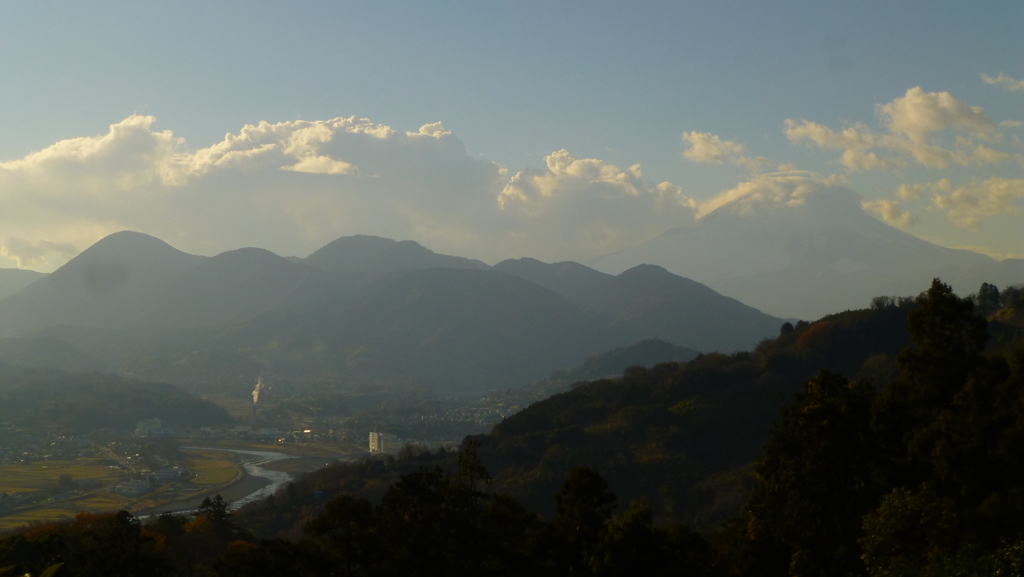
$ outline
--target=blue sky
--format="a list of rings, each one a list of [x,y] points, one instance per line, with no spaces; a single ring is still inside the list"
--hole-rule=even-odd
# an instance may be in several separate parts
[[[1024,255],[1019,189],[1023,171],[1020,122],[1024,117],[1024,39],[1024,2],[969,3],[957,2],[507,2],[392,3],[292,2],[7,3],[0,10],[0,265],[50,270],[107,232],[123,227],[153,233],[188,251],[210,253],[258,242],[276,252],[302,254],[342,234],[367,233],[414,238],[434,248],[492,260],[531,253],[547,259],[582,258],[657,234],[656,227],[685,223],[686,214],[644,225],[647,208],[624,207],[620,223],[614,207],[593,208],[586,199],[614,195],[648,198],[663,181],[678,187],[692,209],[758,173],[797,169],[840,179],[872,203],[871,209],[920,236],[951,246],[972,246],[996,255]],[[156,117],[142,132],[173,132],[175,155],[210,148],[249,124],[364,118],[402,134],[439,121],[445,130],[444,160],[417,144],[394,142],[395,165],[386,156],[363,160],[382,167],[372,174],[354,161],[379,141],[337,146],[352,158],[327,155],[350,166],[329,181],[295,175],[325,170],[263,165],[278,193],[244,194],[262,179],[204,172],[169,180],[125,176],[146,169],[129,147],[51,165],[33,156],[69,139],[99,138],[133,115]],[[861,122],[860,135],[876,143],[891,135],[973,156],[923,165],[907,143],[870,149],[901,161],[849,167],[838,160],[846,149],[821,143]],[[902,121],[879,110],[920,86],[916,106],[946,106],[938,95],[949,93],[947,111],[982,109],[992,128],[953,120],[928,128],[893,129]],[[523,170],[537,199],[571,187],[579,197],[553,208],[526,207],[520,219],[486,214]],[[601,161],[583,168],[606,176],[575,175],[570,187],[554,176],[543,182],[547,156],[564,149],[574,158]],[[731,156],[682,154],[697,145],[681,137],[694,131],[745,147]],[[626,172],[637,163],[643,175],[624,192],[608,188],[625,182],[602,166]],[[583,233],[551,236],[550,229],[586,230],[589,225],[610,230],[599,242]],[[482,205],[449,218],[430,211],[430,205]],[[385,198],[385,184],[414,189],[414,198]],[[833,131],[827,136],[798,135],[803,120]],[[218,231],[209,211],[233,209]],[[921,186],[916,195],[897,196],[900,185]],[[293,217],[289,226],[273,222],[273,210]],[[148,211],[168,214],[169,224],[144,216]],[[764,159],[755,170],[735,157]],[[313,223],[306,214],[339,214]],[[983,164],[976,146],[992,151]],[[86,195],[75,182],[98,187]],[[501,224],[472,225],[493,218]],[[466,148],[453,152],[451,139]]]

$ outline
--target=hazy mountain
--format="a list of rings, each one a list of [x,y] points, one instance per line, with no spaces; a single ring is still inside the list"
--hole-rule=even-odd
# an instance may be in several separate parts
[[[614,277],[573,262],[547,264],[533,259],[503,260],[494,269],[514,274],[558,293],[570,300],[609,319],[613,330],[631,336],[634,340],[657,338],[682,346],[704,351],[729,351],[751,349],[760,339],[776,335],[783,321],[765,314],[734,299],[720,295],[702,284],[670,273],[661,267],[646,265],[634,267]]]
[[[521,258],[502,261],[495,265],[493,269],[517,276],[553,291],[574,302],[588,304],[598,290],[609,283],[612,276],[575,262],[569,261],[548,264],[533,258]]]
[[[164,326],[213,326],[241,322],[271,310],[296,307],[309,301],[321,298],[333,283],[328,275],[308,265],[291,262],[267,250],[255,248],[244,248],[215,255],[184,271],[155,292],[152,304],[135,319],[138,324]]]
[[[440,268],[464,268],[485,270],[491,268],[482,262],[465,258],[438,254],[413,241],[398,241],[374,236],[356,235],[337,239],[319,249],[304,259],[305,263],[321,270],[339,272],[358,272],[378,274],[398,270]]]
[[[221,353],[170,355],[131,365],[131,372],[176,381],[212,371],[223,362],[254,373],[245,377],[254,379],[260,372],[368,382],[415,382],[434,388],[448,390],[481,390],[530,382],[589,355],[614,341],[614,335],[599,321],[552,292],[508,274],[467,269],[430,269],[385,275],[357,293],[317,305],[302,312],[275,312],[213,336],[203,350]]]
[[[92,357],[129,374],[175,382],[208,383],[249,382],[261,374],[365,383],[413,383],[443,390],[486,390],[532,382],[595,353],[653,338],[701,351],[748,349],[764,337],[777,334],[781,321],[656,266],[640,266],[614,277],[575,263],[546,264],[533,260],[507,261],[494,270],[480,262],[437,254],[417,244],[364,236],[340,238],[305,259],[283,258],[263,249],[245,248],[210,257],[189,256],[150,236],[127,232],[106,237],[48,277],[0,303],[0,334],[45,336]],[[28,350],[22,362],[33,362]]]
[[[955,250],[934,245],[881,222],[864,211],[855,192],[834,186],[785,203],[758,195],[743,196],[723,206],[689,226],[673,229],[649,242],[587,263],[604,272],[617,273],[642,263],[659,265],[677,274],[707,284],[711,288],[771,314],[788,317],[817,318],[833,311],[866,306],[873,295],[914,295],[935,276],[950,277],[957,271],[972,270],[983,276],[999,267],[991,257],[965,250]],[[969,292],[978,288],[957,286],[958,291]]]
[[[47,276],[46,274],[28,270],[0,268],[0,300],[16,293],[36,281]]]
[[[12,335],[52,325],[107,326],[126,326],[134,323],[152,302],[153,295],[169,281],[206,258],[179,251],[161,240],[140,233],[125,231],[105,237],[50,275],[33,284],[30,291],[23,291],[0,302],[0,335]]]
[[[91,355],[62,340],[52,337],[33,337],[29,338],[0,338],[0,362],[16,365],[24,365],[41,368],[58,369],[73,372],[92,372],[110,370],[107,365]]]

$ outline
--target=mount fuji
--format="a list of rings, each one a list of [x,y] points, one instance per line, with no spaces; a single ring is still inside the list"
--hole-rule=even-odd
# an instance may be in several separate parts
[[[767,186],[729,201],[686,226],[672,229],[645,243],[586,263],[594,268],[614,275],[642,263],[659,265],[676,274],[701,282],[717,291],[775,316],[812,319],[845,309],[866,307],[874,296],[886,295],[913,296],[928,287],[932,278],[939,277],[963,294],[975,291],[982,281],[1002,286],[1024,281],[1024,260],[1010,259],[1000,262],[980,253],[937,246],[882,222],[864,211],[859,195],[846,187],[766,179]]]

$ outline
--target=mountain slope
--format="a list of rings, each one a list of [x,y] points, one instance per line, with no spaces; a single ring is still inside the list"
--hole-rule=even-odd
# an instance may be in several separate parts
[[[316,304],[302,311],[277,311],[229,328],[192,347],[139,360],[127,366],[130,373],[177,382],[196,379],[202,375],[241,374],[243,382],[267,374],[346,382],[413,383],[446,391],[485,390],[531,382],[597,351],[610,348],[617,338],[605,325],[554,293],[513,276],[489,271],[437,268],[384,275],[361,290]]]
[[[333,281],[327,275],[307,265],[294,263],[263,249],[243,248],[214,256],[181,273],[156,291],[150,306],[137,317],[138,324],[162,326],[214,326],[241,322],[271,310],[293,307],[312,299],[321,298]]]
[[[413,241],[397,241],[390,239],[365,235],[356,235],[337,239],[319,249],[303,260],[306,264],[325,271],[342,272],[357,272],[377,274],[393,271],[415,269],[442,268],[464,268],[486,270],[489,266],[479,261],[459,257],[438,254]]]
[[[161,240],[140,233],[125,231],[104,238],[50,275],[33,284],[31,290],[23,291],[0,302],[0,336],[23,333],[52,325],[103,326],[128,326],[151,304],[153,295],[160,287],[186,270],[202,262],[206,258],[181,252]]]
[[[0,268],[0,300],[16,293],[38,280],[47,276],[46,274],[28,270]]]
[[[606,274],[577,263],[567,262],[548,264],[532,259],[505,260],[494,266],[496,270],[514,274],[558,293],[581,306],[607,318],[614,330],[637,340],[656,338],[701,351],[727,351],[751,349],[761,339],[776,334],[783,321],[765,314],[734,299],[720,295],[702,284],[670,273],[661,267],[646,265],[634,267],[616,276]]]
[[[789,317],[816,318],[833,311],[866,306],[871,297],[886,294],[912,295],[935,276],[949,277],[951,269],[995,267],[995,261],[986,255],[936,246],[886,224],[864,212],[857,194],[842,187],[827,187],[802,197],[794,193],[779,199],[753,194],[740,197],[701,218],[693,225],[674,229],[641,245],[587,263],[602,271],[617,273],[642,263],[659,265],[677,274],[701,282],[718,291],[771,314]]]
[[[106,364],[66,342],[57,338],[44,336],[45,337],[15,338],[0,338],[0,362],[10,364],[62,370],[72,372],[93,372],[109,370]]]

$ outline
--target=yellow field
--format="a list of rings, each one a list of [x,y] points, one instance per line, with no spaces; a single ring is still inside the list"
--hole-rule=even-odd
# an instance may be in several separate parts
[[[19,527],[32,522],[41,522],[73,517],[80,511],[100,512],[127,509],[134,511],[149,509],[192,498],[231,483],[240,473],[240,468],[223,453],[212,451],[189,451],[194,456],[188,466],[195,476],[187,482],[169,484],[137,499],[130,499],[113,494],[101,489],[87,492],[63,501],[41,503],[33,509],[12,511],[0,518],[0,530]],[[61,475],[68,474],[76,481],[89,480],[112,483],[125,473],[100,464],[100,458],[75,461],[43,461],[27,465],[14,465],[0,466],[0,492],[13,493],[33,492],[54,487]]]
[[[0,530],[10,529],[20,527],[33,522],[46,522],[72,518],[81,510],[79,509],[38,509],[14,513],[8,516],[0,517]]]
[[[105,491],[100,491],[86,498],[75,501],[75,505],[82,510],[103,511],[120,509],[130,503],[130,499]]]
[[[34,491],[44,488],[50,488],[56,484],[61,475],[68,474],[75,480],[105,480],[114,478],[119,474],[97,463],[98,459],[84,459],[77,461],[53,461],[37,462],[30,465],[6,465],[0,466],[0,491],[9,493]]]
[[[191,481],[192,484],[199,485],[219,485],[231,482],[238,474],[238,467],[231,461],[222,459],[210,458],[197,458],[190,463],[190,469],[195,473],[195,477]]]
[[[8,465],[0,466],[0,492],[13,493],[24,493],[53,488],[62,474],[70,475],[74,481],[99,481],[103,483],[112,482],[123,473],[100,464],[101,459],[94,458],[74,461],[41,461],[28,465]],[[71,517],[83,510],[102,511],[119,509],[130,501],[102,491],[82,495],[81,499],[42,504],[37,508],[12,512],[0,518],[0,529],[14,528],[32,522],[52,520]]]

